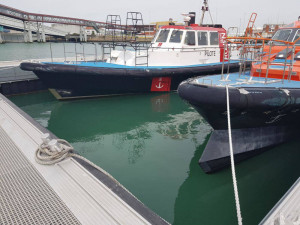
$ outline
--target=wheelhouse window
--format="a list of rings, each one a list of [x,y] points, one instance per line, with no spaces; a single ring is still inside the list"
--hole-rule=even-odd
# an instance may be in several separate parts
[[[276,40],[287,41],[290,36],[290,35],[292,31],[291,29],[281,29],[283,30],[278,30],[274,35],[272,38],[272,40]],[[284,43],[276,42],[276,44],[282,44]]]
[[[298,30],[293,40],[294,43],[296,41],[296,45],[300,45],[300,39],[299,39],[300,38],[300,30]],[[299,40],[298,39],[299,39]],[[298,41],[297,40],[298,40]]]
[[[156,43],[155,42],[159,34],[159,31],[157,31],[152,41],[152,43]]]
[[[182,38],[183,34],[183,31],[177,30],[173,30],[171,34],[171,36],[169,42],[172,43],[181,43]]]
[[[195,32],[193,31],[188,31],[186,32],[185,43],[186,45],[190,45],[191,46],[195,45],[196,41],[195,43]]]
[[[219,45],[219,37],[218,32],[210,32],[210,45]]]
[[[208,45],[208,34],[207,32],[199,31],[198,34],[198,44],[199,46]]]
[[[170,30],[161,30],[157,39],[156,42],[166,42],[169,34]]]

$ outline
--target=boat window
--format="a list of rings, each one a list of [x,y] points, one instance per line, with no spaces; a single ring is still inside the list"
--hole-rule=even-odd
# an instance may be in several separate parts
[[[155,34],[154,39],[153,37],[152,43],[156,43],[155,42],[159,34],[159,32],[158,30]]]
[[[169,31],[171,30],[161,30],[157,39],[156,42],[166,42],[168,37]]]
[[[300,45],[300,39],[299,40],[300,37],[300,30],[298,30],[293,40],[293,42],[296,41],[296,45]],[[295,40],[299,39],[298,41]]]
[[[219,37],[218,32],[210,32],[210,45],[219,45]]]
[[[272,38],[272,40],[278,40],[287,41],[290,35],[292,30],[290,29],[280,29],[282,30],[278,30],[274,35]]]
[[[187,45],[195,45],[195,32],[193,31],[188,31],[186,32],[185,43]]]
[[[184,31],[177,30],[173,30],[171,35],[170,40],[169,42],[172,43],[181,43],[183,32]]]
[[[207,32],[203,32],[199,31],[198,34],[198,45],[208,45],[208,40],[207,36],[208,36]]]

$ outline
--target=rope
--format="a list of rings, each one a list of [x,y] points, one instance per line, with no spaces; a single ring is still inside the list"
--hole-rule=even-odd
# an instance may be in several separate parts
[[[35,158],[36,162],[42,165],[52,165],[61,161],[70,156],[74,150],[70,143],[66,141],[61,139],[57,139],[57,144],[55,149],[51,148],[49,144],[50,142],[46,144],[47,143],[41,143],[35,153]]]
[[[235,169],[233,150],[232,143],[231,128],[230,113],[229,96],[228,85],[226,85],[226,89],[227,107],[227,112],[228,128],[229,142],[230,152],[231,166],[232,176],[234,191],[236,208],[237,214],[238,224],[241,225],[242,225],[242,219],[240,207],[238,191],[237,184]]]
[[[35,161],[40,164],[43,165],[53,165],[64,160],[65,159],[69,157],[74,157],[84,161],[85,162],[93,167],[107,176],[131,195],[135,198],[138,199],[111,175],[107,172],[87,159],[75,153],[73,153],[74,149],[68,141],[61,139],[55,139],[57,142],[56,147],[58,148],[54,148],[48,144],[51,142],[45,143],[43,143],[38,146],[38,148],[35,153]]]

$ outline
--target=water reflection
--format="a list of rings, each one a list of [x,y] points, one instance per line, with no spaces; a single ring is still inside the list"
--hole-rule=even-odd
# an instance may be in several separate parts
[[[145,153],[145,140],[147,139],[151,139],[152,135],[151,134],[146,128],[147,127],[139,127],[127,132],[115,134],[113,135],[113,139],[112,143],[116,148],[117,149],[122,149],[127,151],[128,153],[128,161],[131,165],[132,164],[136,163],[138,159],[142,157]]]
[[[145,123],[154,122],[160,123],[169,119],[170,115],[181,113],[186,110],[186,106],[183,104],[177,104],[178,98],[175,94],[170,94],[166,95],[158,95],[128,96],[112,98],[65,102],[59,102],[52,111],[49,123],[49,129],[57,129],[57,135],[72,141],[87,141],[92,139],[97,135],[102,135],[126,132],[130,131],[145,124]],[[142,133],[146,139],[149,134],[144,131],[137,131],[137,133]],[[128,138],[132,135],[137,135],[135,134],[128,134]],[[68,128],[68,134],[64,131]],[[174,100],[176,104],[172,103]]]
[[[296,180],[299,177],[300,165],[298,161],[300,154],[298,148],[300,141],[285,144],[272,149],[262,154],[243,162],[236,167],[241,208],[243,219],[243,224],[258,224],[267,213]],[[184,181],[179,190],[174,207],[174,224],[237,224],[232,181],[230,168],[211,175],[204,174],[199,168],[197,163],[206,143],[204,144],[198,147],[193,158],[190,163],[190,170],[188,178]]]
[[[145,154],[145,141],[152,139],[157,133],[175,140],[189,139],[189,135],[197,136],[202,118],[191,108],[187,107],[187,105],[179,99],[176,93],[165,94],[130,96],[126,96],[114,98],[108,98],[63,102],[57,102],[52,110],[48,123],[48,128],[55,133],[58,137],[66,139],[73,143],[79,143],[96,142],[100,145],[112,138],[109,142],[117,149],[128,152],[128,162],[132,164],[134,163]],[[196,146],[197,138],[193,138]]]
[[[167,136],[173,139],[185,139],[189,138],[189,135],[193,135],[198,134],[200,130],[199,131],[199,126],[201,123],[205,123],[203,119],[195,112],[191,111],[187,111],[180,114],[172,115],[170,115],[170,119],[167,121],[158,125],[157,130],[157,132],[165,136]],[[200,143],[196,143],[194,144],[198,144]]]

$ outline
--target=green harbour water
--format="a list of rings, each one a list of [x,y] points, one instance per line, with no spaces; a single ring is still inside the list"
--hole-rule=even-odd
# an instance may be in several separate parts
[[[210,136],[212,129],[200,115],[191,107],[179,98],[178,93],[134,95],[69,101],[58,101],[46,90],[45,92],[8,97],[9,99],[38,122],[59,137],[68,140],[73,146],[78,154],[82,155],[107,171],[147,206],[170,223],[180,225],[200,224],[209,225],[237,224],[231,170],[228,168],[213,174],[205,174],[198,165],[198,161]],[[237,164],[236,169],[243,224],[247,225],[258,224],[269,211],[292,185],[300,175],[300,139],[273,148],[257,156]],[[49,43],[43,44],[36,43],[30,44],[23,44],[6,44],[0,45],[0,61],[46,58],[50,58]],[[64,57],[61,43],[53,43],[54,57]]]
[[[205,174],[198,165],[198,161],[212,130],[200,115],[192,108],[180,99],[177,93],[138,95],[104,98],[69,101],[58,101],[48,92],[10,97],[13,102],[42,125],[61,138],[68,140],[75,148],[77,152],[103,168],[112,175],[146,205],[165,219],[173,224],[237,224],[232,182],[230,169],[226,169],[214,174]],[[236,168],[242,215],[244,224],[257,224],[267,213],[295,181],[299,176],[300,167],[299,160],[300,154],[299,147],[300,141],[294,141],[274,148],[255,157],[238,164]]]

